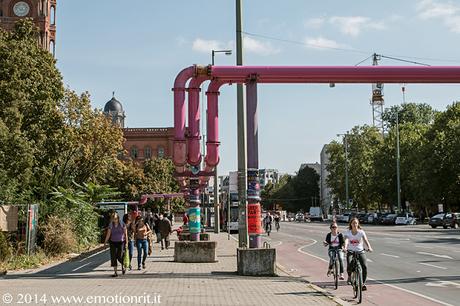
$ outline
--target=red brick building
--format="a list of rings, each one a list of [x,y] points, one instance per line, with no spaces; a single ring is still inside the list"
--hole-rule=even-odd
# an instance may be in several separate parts
[[[128,157],[136,161],[142,161],[157,158],[172,158],[172,154],[174,135],[174,128],[124,128],[124,122],[126,117],[121,103],[113,96],[111,100],[107,102],[104,108],[104,113],[108,116],[112,118],[112,122],[120,126],[123,130],[125,140],[124,147],[128,155]]]
[[[39,29],[39,33],[38,42],[43,48],[55,54],[56,32],[56,12],[57,0],[0,0],[0,27],[9,31],[13,29],[16,21],[23,18],[32,18],[35,24]]]

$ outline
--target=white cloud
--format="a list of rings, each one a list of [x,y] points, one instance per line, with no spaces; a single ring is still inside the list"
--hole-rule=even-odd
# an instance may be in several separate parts
[[[451,2],[442,2],[430,0],[424,0],[419,2],[416,8],[418,12],[418,17],[425,20],[432,19],[440,19],[449,30],[456,33],[460,33],[460,6],[456,5]]]
[[[309,19],[304,23],[306,27],[313,28],[319,28],[323,26],[326,21],[326,18],[322,17],[318,17],[320,18],[313,18]]]
[[[243,44],[244,50],[250,53],[252,53],[266,56],[276,54],[280,52],[280,50],[272,45],[271,43],[267,42],[262,42],[253,38],[246,36],[243,39]]]
[[[363,29],[372,29],[381,30],[385,29],[385,24],[381,21],[372,21],[369,17],[357,16],[349,16],[345,17],[341,16],[334,16],[329,19],[330,23],[339,27],[339,30],[343,33],[352,36],[357,36],[361,33]]]
[[[347,35],[355,37],[359,35],[363,30],[367,30],[371,29],[376,30],[382,30],[386,28],[385,22],[381,21],[372,20],[371,18],[362,16],[333,16],[328,18],[324,17],[312,18],[305,21],[304,25],[309,28],[313,28],[317,29],[322,27],[327,24],[337,27],[339,31]]]
[[[318,37],[314,38],[306,38],[305,41],[309,48],[319,48],[317,49],[326,48],[330,48],[328,49],[337,48],[347,48],[347,46],[339,43],[333,40],[327,39],[323,37]]]
[[[417,9],[419,12],[419,17],[423,19],[437,18],[442,17],[447,17],[455,15],[459,11],[459,7],[451,3],[445,3],[435,2],[431,0],[423,0],[417,5]]]
[[[223,44],[220,42],[216,40],[207,40],[199,38],[198,38],[193,41],[192,49],[195,51],[205,53],[209,53],[213,50],[216,50],[223,49]]]

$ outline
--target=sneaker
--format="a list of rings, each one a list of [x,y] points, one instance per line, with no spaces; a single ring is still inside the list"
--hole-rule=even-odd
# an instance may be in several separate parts
[[[130,264],[129,269],[130,272],[132,270],[132,266]]]
[[[339,279],[342,280],[344,280],[344,275],[342,274],[341,273]]]
[[[366,285],[363,285],[362,287],[362,291],[366,291],[367,289]]]
[[[141,266],[138,266],[138,270],[141,270]]]
[[[144,262],[142,265],[143,270],[144,269],[146,268],[146,267]]]
[[[327,273],[328,278],[331,274],[332,272],[332,269],[329,269]]]
[[[351,279],[349,276],[347,279],[347,284],[350,285],[351,285]]]
[[[112,277],[118,277],[118,275],[119,274],[116,273],[112,274]]]
[[[124,268],[122,268],[122,274],[124,275],[126,273],[126,269]]]

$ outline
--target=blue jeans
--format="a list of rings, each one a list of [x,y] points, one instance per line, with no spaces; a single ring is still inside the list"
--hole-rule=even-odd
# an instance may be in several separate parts
[[[343,263],[344,257],[344,255],[342,251],[340,249],[338,253],[339,254],[339,258],[337,260],[339,261],[340,273],[342,274],[344,271]],[[330,259],[329,264],[329,269],[332,269],[333,262],[333,258],[334,258],[336,254],[334,249],[332,248],[328,250],[328,254]]]
[[[128,250],[130,262],[130,266],[131,268],[131,264],[134,251],[134,240],[129,240],[128,243]]]
[[[148,243],[147,239],[137,239],[136,242],[138,263],[138,267],[141,267],[141,256],[142,258],[142,264],[146,264],[145,263],[147,257],[148,247]]]

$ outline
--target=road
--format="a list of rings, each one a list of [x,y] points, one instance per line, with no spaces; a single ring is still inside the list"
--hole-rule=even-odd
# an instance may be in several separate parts
[[[368,291],[364,292],[364,305],[389,305],[415,303],[419,305],[460,305],[460,230],[431,229],[428,225],[402,226],[381,226],[365,225],[364,229],[374,250],[373,254],[367,252],[369,277],[368,282]],[[303,277],[343,299],[353,303],[351,287],[343,281],[337,292],[332,286],[332,279],[326,277],[327,265],[327,249],[321,244],[329,230],[327,223],[299,223],[283,222],[280,232],[274,232],[268,237],[263,238],[277,249],[277,260],[285,269],[295,275]],[[346,224],[338,224],[342,232],[346,230]]]

